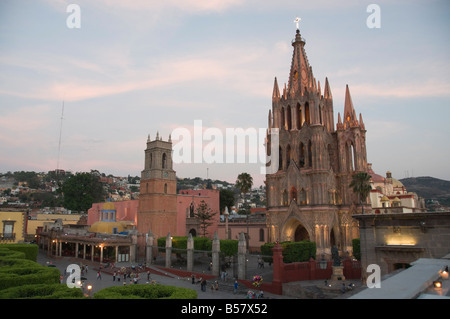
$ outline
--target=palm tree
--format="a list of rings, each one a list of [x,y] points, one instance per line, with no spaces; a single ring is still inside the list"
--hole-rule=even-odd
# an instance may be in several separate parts
[[[245,198],[245,194],[249,191],[250,191],[253,184],[253,179],[250,174],[246,173],[242,173],[240,174],[239,174],[236,181],[235,186],[240,189],[241,193],[243,193]]]
[[[362,207],[362,214],[364,214],[364,206],[362,205],[363,201],[365,201],[371,190],[371,188],[370,181],[371,177],[368,173],[364,172],[358,172],[352,176],[352,180],[350,184],[350,187],[352,187],[354,193],[358,194],[359,202],[359,203]]]

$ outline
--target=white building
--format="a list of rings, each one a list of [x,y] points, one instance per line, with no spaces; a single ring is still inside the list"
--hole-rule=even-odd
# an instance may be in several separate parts
[[[386,172],[386,177],[383,177],[375,173],[372,168],[372,164],[368,163],[368,172],[371,176],[371,183],[372,189],[370,193],[370,199],[373,213],[377,214],[382,213],[404,213],[421,212],[425,211],[425,201],[415,193],[407,191],[406,187],[399,181],[397,179],[393,178],[391,172]]]

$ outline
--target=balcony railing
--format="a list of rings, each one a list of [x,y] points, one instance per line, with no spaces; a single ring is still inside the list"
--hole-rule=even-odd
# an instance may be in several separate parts
[[[14,241],[16,237],[16,234],[14,233],[0,233],[0,240],[3,241]]]

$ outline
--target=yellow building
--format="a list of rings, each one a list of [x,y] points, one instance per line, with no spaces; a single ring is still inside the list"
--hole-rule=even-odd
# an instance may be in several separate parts
[[[65,214],[43,213],[37,213],[36,216],[28,220],[27,225],[27,234],[30,236],[34,236],[38,227],[44,227],[44,224],[50,222],[58,220],[58,219],[62,221],[63,225],[70,225],[77,224],[80,219],[82,215],[78,214]]]
[[[98,233],[117,234],[122,232],[126,232],[128,230],[133,229],[133,223],[130,221],[116,221],[116,209],[114,203],[110,202],[106,202],[102,207],[100,216],[101,220],[95,223],[90,227],[89,232]]]
[[[1,230],[0,237],[0,243],[19,243],[25,241],[27,220],[26,212],[18,211],[0,211]]]

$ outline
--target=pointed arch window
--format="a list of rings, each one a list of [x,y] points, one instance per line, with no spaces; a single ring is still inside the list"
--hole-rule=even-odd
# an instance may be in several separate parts
[[[164,184],[164,193],[167,194],[167,184],[168,183]]]
[[[301,105],[299,104],[297,104],[297,108],[298,112],[297,117],[297,128],[300,130],[302,126],[302,112]]]
[[[279,147],[279,161],[278,170],[282,170],[283,168],[283,158],[282,149],[283,148]]]
[[[323,106],[319,105],[319,120],[321,125],[323,125],[322,112],[322,107]]]
[[[284,129],[285,127],[285,110],[283,106],[280,111],[280,115],[281,115],[280,117],[281,121],[280,125],[280,129]]]
[[[282,195],[282,206],[288,206],[288,194],[286,190],[287,189],[283,190]]]
[[[192,218],[194,217],[194,204],[192,201],[189,208],[189,217]]]
[[[292,106],[288,105],[287,110],[287,130],[291,130],[292,128],[292,120],[291,111],[291,107]]]
[[[355,150],[352,142],[350,142],[347,147],[347,154],[346,158],[347,160],[347,165],[348,171],[354,171],[356,168],[356,163]]]
[[[291,149],[290,145],[287,146],[286,157],[286,168],[289,168],[290,163],[291,159]]]
[[[309,104],[307,101],[305,104],[305,121],[309,126],[310,124],[310,111]]]
[[[299,165],[301,168],[305,166],[305,148],[303,143],[300,143],[299,152]]]
[[[312,146],[311,139],[308,143],[308,166],[310,167],[314,166],[312,164],[313,159],[312,161]]]
[[[162,167],[163,169],[167,168],[167,157],[166,153],[163,153],[162,158]]]
[[[299,201],[300,205],[306,205],[307,201],[306,203],[306,193],[304,189],[302,187],[299,192]]]

